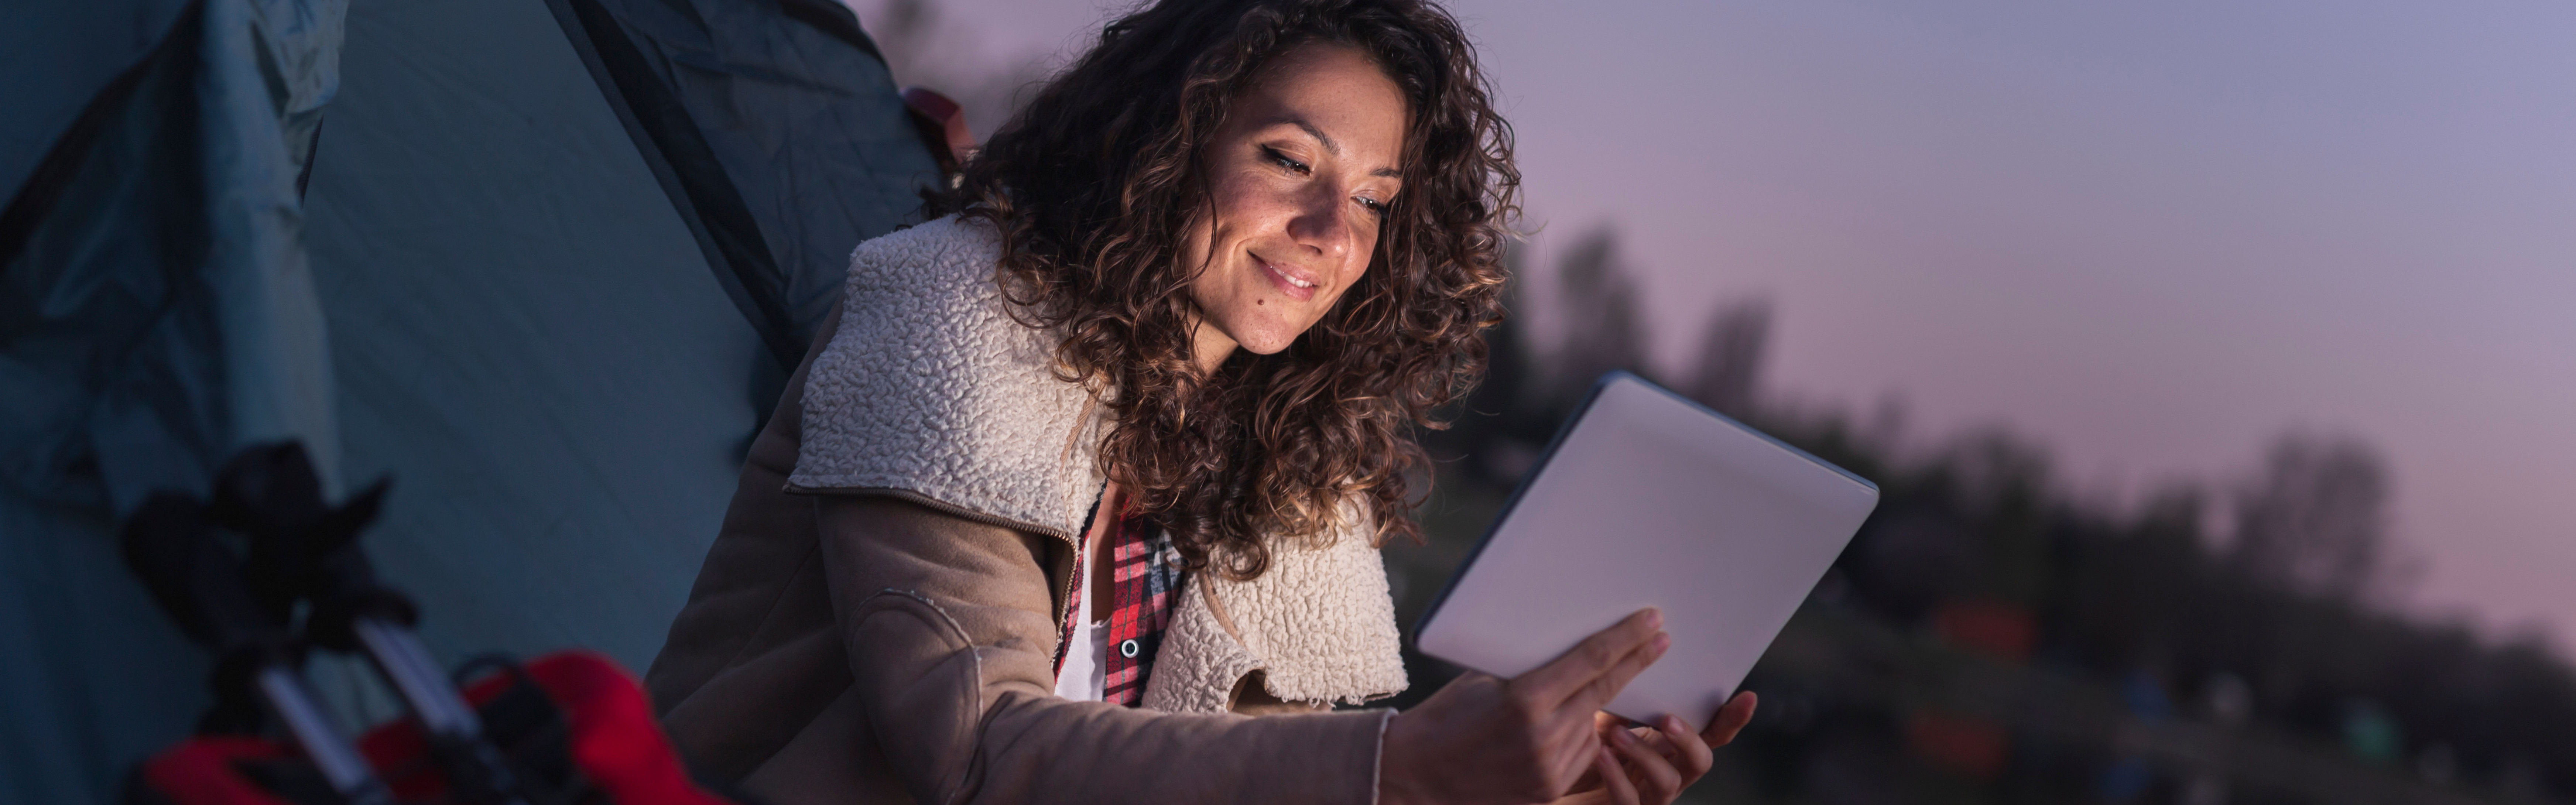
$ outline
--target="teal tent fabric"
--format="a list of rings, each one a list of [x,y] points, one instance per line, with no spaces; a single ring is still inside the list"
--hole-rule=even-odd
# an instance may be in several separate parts
[[[350,479],[393,478],[384,522],[368,539],[387,575],[421,600],[429,642],[444,653],[590,646],[640,670],[657,650],[717,527],[744,450],[839,289],[849,249],[912,219],[921,185],[937,177],[884,68],[843,8],[847,39],[766,1],[706,0],[595,6],[613,30],[559,2],[459,0],[434,5],[360,1],[351,8],[344,82],[310,184],[311,242],[334,345]],[[601,57],[602,41],[655,55],[641,75]],[[770,256],[753,276],[733,260],[747,243]],[[708,232],[729,227],[736,244],[710,247]],[[768,304],[744,304],[745,289],[772,295]]]
[[[205,664],[124,572],[113,549],[118,517],[154,488],[193,489],[238,446],[295,437],[314,450],[335,490],[390,476],[392,497],[367,542],[383,574],[418,597],[429,642],[449,662],[482,651],[601,650],[639,670],[658,648],[716,528],[743,451],[837,292],[849,248],[912,220],[920,187],[939,178],[872,45],[843,7],[821,0],[197,0],[128,0],[0,12],[0,44],[44,43],[17,23],[60,26],[63,53],[0,53],[0,183],[0,451],[0,802],[108,802],[129,763],[184,734],[205,703]],[[347,665],[316,669],[323,692],[344,704],[371,704]]]
[[[301,439],[325,467],[337,462],[328,343],[304,251],[297,187],[321,110],[335,88],[342,4],[338,0],[202,0],[185,10],[112,93],[85,102],[86,136],[66,147],[49,147],[28,174],[50,173],[42,194],[12,192],[5,251],[0,251],[0,536],[0,729],[0,798],[29,802],[105,802],[128,761],[183,733],[204,701],[205,660],[182,642],[125,575],[114,551],[114,521],[155,489],[202,490],[211,471],[239,445],[282,438]]]
[[[717,526],[762,393],[779,373],[752,325],[728,299],[695,239],[546,5],[522,0],[454,0],[444,3],[359,2],[351,11],[344,82],[309,189],[312,248],[331,325],[351,478],[392,477],[384,518],[365,538],[383,573],[422,604],[424,638],[449,658],[480,649],[530,653],[574,645],[598,648],[637,669],[656,649]]]
[[[7,114],[0,114],[0,188],[18,188],[41,162],[49,146],[64,134],[88,103],[166,38],[170,29],[193,3],[188,0],[134,0],[110,3],[19,3],[3,12],[9,24],[0,26],[0,75],[14,79],[6,89]]]
[[[642,150],[673,197],[684,201],[710,262],[729,270],[721,277],[783,365],[791,369],[835,300],[852,245],[889,229],[919,206],[918,187],[935,179],[935,167],[895,94],[882,59],[849,10],[833,0],[549,0],[567,26],[585,34],[576,41],[603,85],[618,86],[621,114],[648,142]]]

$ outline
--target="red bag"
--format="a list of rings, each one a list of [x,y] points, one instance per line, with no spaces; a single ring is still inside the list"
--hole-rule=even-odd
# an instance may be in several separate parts
[[[570,651],[547,655],[521,668],[510,667],[468,686],[463,693],[484,719],[488,736],[523,774],[533,804],[587,802],[620,805],[728,805],[729,801],[695,784],[680,763],[635,679],[610,659],[590,652]],[[175,805],[312,805],[338,799],[287,742],[247,736],[200,736],[181,742],[144,763],[129,802]],[[446,803],[450,794],[418,726],[406,719],[379,727],[359,738],[358,745],[398,800],[407,803]]]

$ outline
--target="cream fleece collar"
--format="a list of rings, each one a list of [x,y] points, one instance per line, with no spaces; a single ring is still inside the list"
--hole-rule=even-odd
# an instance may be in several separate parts
[[[867,241],[854,252],[838,331],[808,371],[799,458],[787,488],[810,493],[894,494],[967,517],[1070,540],[1083,523],[1103,480],[1095,452],[1100,418],[1086,391],[1051,374],[1053,337],[1010,318],[995,281],[998,241],[986,226],[949,217]],[[1145,705],[1173,711],[1222,711],[1243,674],[1262,669],[1269,692],[1285,701],[1354,703],[1393,694],[1406,686],[1384,567],[1354,516],[1327,548],[1275,547],[1272,568],[1257,580],[1238,583],[1194,573],[1156,661]]]

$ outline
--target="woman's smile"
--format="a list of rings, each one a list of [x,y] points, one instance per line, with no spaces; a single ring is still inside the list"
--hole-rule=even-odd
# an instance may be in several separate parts
[[[1310,301],[1316,294],[1319,281],[1315,274],[1295,267],[1275,264],[1253,253],[1247,252],[1262,274],[1283,294],[1296,301]]]

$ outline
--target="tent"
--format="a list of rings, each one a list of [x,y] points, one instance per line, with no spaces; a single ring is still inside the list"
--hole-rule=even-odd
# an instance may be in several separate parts
[[[909,222],[940,169],[856,17],[831,0],[100,0],[13,5],[0,21],[0,365],[0,802],[109,802],[130,762],[185,733],[206,702],[206,659],[157,613],[115,555],[117,521],[154,488],[202,489],[210,472],[240,446],[287,437],[304,441],[336,490],[391,476],[387,513],[366,539],[381,569],[424,605],[423,635],[450,662],[475,652],[594,647],[640,671],[657,649],[715,532],[743,451],[832,303],[853,245]],[[327,694],[367,704],[347,673],[316,677]]]

